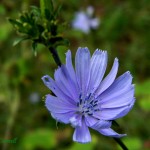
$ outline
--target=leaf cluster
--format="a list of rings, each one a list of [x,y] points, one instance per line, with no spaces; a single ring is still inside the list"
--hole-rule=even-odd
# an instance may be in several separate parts
[[[57,7],[55,9],[51,0],[41,0],[41,8],[40,8],[33,6],[32,6],[30,11],[26,12],[23,12],[20,14],[18,19],[9,19],[9,21],[14,27],[17,33],[19,33],[21,37],[19,40],[15,41],[14,45],[15,45],[23,41],[24,40],[32,40],[32,44],[33,50],[36,50],[37,44],[42,44],[49,48],[50,47],[55,47],[59,45],[69,46],[68,45],[69,43],[67,39],[64,38],[61,30],[63,25],[60,21],[58,17],[61,7],[60,5]]]

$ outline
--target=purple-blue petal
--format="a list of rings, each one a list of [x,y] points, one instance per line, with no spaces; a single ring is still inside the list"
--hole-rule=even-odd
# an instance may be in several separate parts
[[[75,105],[76,105],[76,102],[71,98],[73,97],[70,97],[67,95],[66,94],[62,88],[57,85],[57,84],[50,76],[46,75],[42,77],[42,79],[44,83],[57,97],[61,98],[61,100],[67,101]]]
[[[91,136],[89,130],[84,121],[82,121],[82,126],[77,126],[75,129],[73,136],[73,141],[75,141],[81,143],[86,143],[91,142]]]
[[[75,112],[73,111],[68,111],[70,112],[62,113],[52,113],[51,111],[51,116],[56,120],[59,122],[66,123],[64,124],[69,124],[70,122],[70,118],[74,116],[75,114]]]
[[[124,116],[130,111],[134,104],[135,100],[134,98],[133,98],[131,103],[129,105],[121,107],[113,108],[109,108],[101,109],[100,111],[94,112],[93,116],[96,118],[106,120],[114,120],[116,119]]]
[[[72,61],[71,52],[69,49],[66,54],[66,67],[71,76],[72,79],[75,83],[76,81],[76,76],[74,68],[72,64]]]
[[[87,115],[86,117],[85,115],[85,121],[86,125],[90,127],[94,125],[98,120],[98,119],[92,116]]]
[[[78,94],[79,92],[79,88],[77,82],[77,80],[74,68],[72,64],[72,59],[71,52],[69,49],[68,52],[66,54],[66,68],[69,74],[70,78],[73,83],[73,87],[74,85]]]
[[[134,94],[134,85],[132,85],[128,87],[125,92],[121,94],[115,97],[113,97],[102,101],[101,100],[99,104],[101,108],[114,108],[126,106],[131,104],[133,100]]]
[[[90,127],[96,130],[104,129],[109,128],[111,127],[112,123],[112,121],[99,120],[92,126]]]
[[[101,129],[96,131],[98,131],[102,134],[106,136],[114,137],[119,138],[127,135],[125,134],[119,134],[115,132],[115,131],[110,128],[106,129]]]
[[[117,78],[109,88],[105,90],[102,94],[99,95],[100,100],[102,101],[106,101],[111,98],[115,97],[124,93],[129,87],[130,85],[131,87],[132,77],[130,73],[130,72],[127,72]]]
[[[76,72],[77,80],[80,90],[81,93],[85,96],[87,91],[87,87],[89,78],[89,74],[90,60],[90,53],[88,49],[89,48],[78,48],[75,59],[75,64]]]
[[[79,114],[75,114],[74,116],[69,119],[72,126],[75,127],[81,127],[82,125],[82,116]]]
[[[72,104],[67,101],[63,101],[60,99],[56,97],[52,96],[50,94],[46,96],[46,99],[45,104],[47,108],[50,112],[53,118],[60,122],[66,123],[66,124],[70,122],[70,120],[69,122],[70,118],[74,116],[76,111],[76,107]]]
[[[114,81],[116,77],[118,70],[119,62],[118,64],[118,60],[119,59],[115,58],[112,68],[108,75],[106,76],[100,84],[100,85],[97,90],[96,93],[98,95],[99,95],[109,87]]]
[[[131,109],[134,104],[135,99],[134,98],[134,87],[135,86],[131,85],[132,79],[132,77],[129,72],[127,72],[125,73],[116,79],[112,85],[100,95],[99,96],[99,103],[100,111],[94,113],[94,117],[105,120],[112,120],[125,116]]]
[[[76,102],[78,97],[78,93],[75,86],[71,80],[71,78],[67,70],[65,65],[62,65],[61,67],[56,70],[54,75],[55,79],[55,81],[60,89],[62,89],[65,94]]]
[[[45,104],[48,110],[53,113],[66,113],[71,111],[75,111],[74,112],[78,109],[77,108],[76,106],[72,104],[67,101],[63,101],[59,98],[52,96],[49,94],[46,96],[46,99]]]
[[[107,52],[105,51],[101,51],[97,49],[92,56],[90,63],[90,80],[89,85],[88,89],[89,87],[89,92],[92,92],[90,91],[94,92],[100,84],[105,73],[107,65]]]

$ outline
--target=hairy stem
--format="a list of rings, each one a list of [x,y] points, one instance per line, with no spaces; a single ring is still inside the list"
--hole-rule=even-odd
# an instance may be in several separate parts
[[[60,65],[62,64],[57,52],[55,48],[53,47],[49,47],[49,51],[50,51],[55,61],[58,66],[62,66]]]

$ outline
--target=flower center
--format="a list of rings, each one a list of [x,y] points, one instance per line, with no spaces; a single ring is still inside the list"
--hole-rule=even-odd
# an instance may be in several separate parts
[[[83,98],[81,94],[80,93],[79,99],[79,103],[77,103],[78,108],[78,112],[83,115],[93,115],[93,112],[98,111],[99,111],[98,105],[98,101],[95,97],[93,93],[92,95],[91,92],[89,95],[84,98]]]

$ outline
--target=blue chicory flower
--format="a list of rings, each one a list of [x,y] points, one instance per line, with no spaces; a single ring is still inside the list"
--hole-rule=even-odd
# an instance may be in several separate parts
[[[125,116],[131,109],[134,104],[135,100],[134,95],[134,86],[132,83],[132,77],[129,71],[120,76],[116,79],[118,68],[119,63],[117,58],[115,58],[112,68],[108,75],[103,79],[106,70],[107,64],[107,52],[97,49],[91,57],[88,48],[78,48],[75,58],[75,70],[72,64],[71,51],[69,50],[66,54],[66,63],[60,67],[55,71],[54,75],[55,81],[47,75],[43,76],[42,79],[44,83],[56,96],[53,96],[49,94],[46,97],[46,101],[45,101],[47,109],[49,110],[53,118],[60,122],[67,124],[71,124],[75,129],[73,136],[73,140],[82,143],[86,143],[91,141],[91,136],[88,128],[91,128],[106,136],[116,137],[118,138],[126,135],[116,133],[112,128],[111,130],[112,120]]]
[[[89,33],[90,29],[94,29],[98,28],[98,27],[100,23],[99,19],[98,18],[94,18],[92,17],[94,10],[92,6],[90,6],[88,7],[86,12],[82,11],[80,11],[77,13],[76,14],[74,19],[72,23],[73,28],[83,31],[85,33]]]

